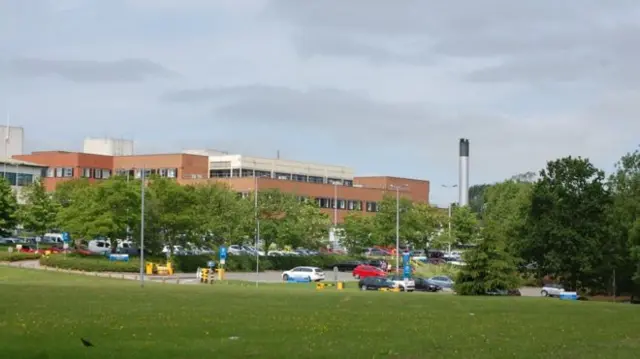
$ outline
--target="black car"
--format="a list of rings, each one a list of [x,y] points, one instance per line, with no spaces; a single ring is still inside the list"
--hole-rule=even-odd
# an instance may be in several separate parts
[[[415,284],[415,289],[416,291],[437,292],[442,290],[442,287],[430,282],[428,279],[422,278],[414,278]]]
[[[375,260],[370,260],[365,263],[366,264],[376,267],[381,269],[386,270],[387,264],[384,260],[374,259]]]
[[[382,288],[386,288],[391,289],[395,288],[395,283],[387,278],[381,277],[365,277],[359,281],[359,287],[362,291],[371,290],[377,290]]]
[[[333,265],[332,268],[337,268],[338,271],[343,272],[351,272],[359,265],[364,263],[361,261],[348,261],[346,262],[338,263]]]
[[[486,295],[493,296],[521,296],[521,292],[517,289],[506,290],[498,289],[494,289],[496,290],[491,290],[486,292]]]

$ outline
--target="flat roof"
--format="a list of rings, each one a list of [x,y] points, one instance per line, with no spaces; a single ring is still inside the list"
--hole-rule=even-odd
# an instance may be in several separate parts
[[[43,168],[48,167],[48,166],[20,160],[9,158],[0,158],[0,164],[3,165],[5,164],[9,166],[20,166],[39,167]]]

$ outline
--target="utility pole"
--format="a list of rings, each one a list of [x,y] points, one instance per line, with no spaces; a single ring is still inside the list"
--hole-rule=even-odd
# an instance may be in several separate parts
[[[144,165],[141,171],[141,221],[140,225],[141,229],[140,236],[140,283],[141,287],[144,287],[144,240],[145,208],[145,173],[146,171]]]
[[[255,230],[255,239],[256,261],[256,287],[260,286],[259,285],[259,249],[260,227],[259,215],[258,200],[258,178],[254,173],[254,207],[256,227]],[[265,254],[269,250],[265,247]]]
[[[399,270],[399,259],[400,225],[400,198],[399,196],[400,190],[409,187],[405,184],[403,185],[390,185],[389,188],[396,191],[396,274]]]

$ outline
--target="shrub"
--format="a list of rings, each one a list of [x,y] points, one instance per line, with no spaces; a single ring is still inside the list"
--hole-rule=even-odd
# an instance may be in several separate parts
[[[294,267],[301,266],[314,266],[326,269],[331,269],[336,264],[345,261],[361,259],[356,257],[329,255],[319,255],[317,256],[294,256],[260,257],[259,268],[260,271],[271,270],[288,270]],[[173,262],[177,272],[195,272],[198,267],[205,267],[208,261],[212,260],[218,263],[219,259],[217,255],[200,255],[196,256],[173,256]],[[256,270],[256,261],[254,256],[244,255],[233,255],[226,258],[226,268],[228,271],[243,272],[251,272]]]
[[[35,253],[11,252],[7,252],[9,251],[5,252],[0,252],[0,261],[7,261],[12,262],[26,260],[34,260],[39,258],[42,256],[39,254]]]
[[[139,272],[139,264],[137,261],[125,262],[114,262],[110,261],[105,257],[84,257],[69,255],[65,257],[65,256],[58,254],[40,258],[40,264],[46,266],[64,269],[76,270],[94,272]]]

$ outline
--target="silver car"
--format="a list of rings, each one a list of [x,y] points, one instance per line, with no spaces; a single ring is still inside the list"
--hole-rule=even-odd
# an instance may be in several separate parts
[[[541,291],[541,295],[544,297],[560,297],[560,296],[565,290],[563,286],[559,284],[546,284],[548,285],[544,285]]]

